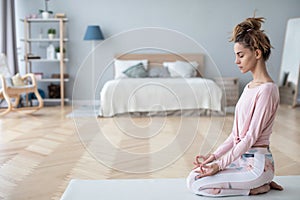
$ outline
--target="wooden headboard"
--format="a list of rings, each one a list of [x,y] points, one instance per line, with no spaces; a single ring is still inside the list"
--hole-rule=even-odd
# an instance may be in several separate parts
[[[202,54],[122,54],[124,55],[119,55],[115,56],[115,58],[123,60],[138,60],[147,59],[149,62],[149,67],[153,66],[162,65],[163,62],[173,62],[178,60],[183,61],[189,62],[196,61],[199,63],[198,70],[198,75],[196,76],[202,76],[203,78],[204,70],[204,55]]]

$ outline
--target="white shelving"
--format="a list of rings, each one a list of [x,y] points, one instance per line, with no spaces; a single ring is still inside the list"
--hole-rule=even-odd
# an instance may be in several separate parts
[[[49,39],[47,38],[28,38],[27,40],[23,38],[22,37],[21,41],[34,42],[59,42],[60,40],[60,38]],[[64,38],[63,41],[66,42],[68,41],[68,38]]]
[[[50,18],[46,19],[38,18],[31,18],[29,19],[21,19],[22,22],[26,22],[24,21],[31,22],[43,22],[41,23],[50,22],[59,22],[61,21],[66,22],[69,20],[66,18]]]
[[[56,59],[46,59],[43,58],[39,59],[28,59],[27,62],[46,62],[44,63],[48,62],[50,63],[53,62],[60,62],[60,60]],[[63,61],[63,62],[67,62],[70,60],[68,58],[64,58]],[[25,61],[27,60],[23,60],[21,61]]]
[[[61,80],[60,79],[50,78],[43,78],[36,81],[41,82],[60,82]],[[68,82],[70,80],[65,78],[64,81],[64,82]]]
[[[58,102],[62,106],[64,106],[64,102],[68,102],[70,100],[66,98],[64,93],[65,87],[65,83],[69,81],[69,78],[64,78],[64,74],[66,70],[66,62],[70,61],[67,57],[66,59],[64,53],[65,44],[69,39],[65,35],[65,24],[69,20],[66,18],[51,18],[47,19],[35,18],[33,19],[20,19],[24,24],[24,38],[21,39],[22,42],[24,42],[24,58],[26,73],[30,72],[35,73],[36,72],[32,70],[34,65],[38,65],[39,73],[43,72],[43,67],[47,62],[51,65],[56,65],[60,67],[58,68],[53,67],[53,72],[59,74],[61,78],[44,78],[37,80],[39,84],[40,83],[58,83],[60,86],[60,99],[54,98],[47,98],[43,100],[46,102]],[[47,59],[40,55],[35,55],[41,57],[32,59],[27,57],[32,51],[32,47],[34,43],[57,43],[60,50],[61,59]],[[37,23],[37,26],[42,26],[48,23],[51,23],[58,26],[58,38],[52,38],[54,39],[36,37],[37,34],[33,34],[31,33],[37,30],[32,29],[32,24]],[[39,54],[38,52],[35,54]]]

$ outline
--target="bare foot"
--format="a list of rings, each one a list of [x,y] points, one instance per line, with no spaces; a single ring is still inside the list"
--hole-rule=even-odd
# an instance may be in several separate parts
[[[269,184],[266,184],[264,185],[250,190],[250,195],[255,195],[269,192],[271,188]]]
[[[269,184],[271,189],[278,190],[282,191],[283,189],[283,187],[282,186],[277,184],[277,183],[273,181]]]

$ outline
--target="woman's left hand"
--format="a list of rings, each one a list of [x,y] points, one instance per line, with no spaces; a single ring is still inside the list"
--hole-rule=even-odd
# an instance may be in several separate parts
[[[201,166],[199,170],[194,172],[199,173],[201,173],[195,177],[198,179],[201,178],[208,176],[211,176],[217,174],[219,172],[219,168],[218,164],[215,163],[208,165],[205,165]]]
[[[200,155],[196,156],[195,161],[192,163],[195,165],[193,169],[195,169],[202,166],[203,165],[213,162],[215,160],[215,156],[213,154],[209,154],[205,156],[204,155]],[[203,160],[201,163],[200,159],[204,159]]]

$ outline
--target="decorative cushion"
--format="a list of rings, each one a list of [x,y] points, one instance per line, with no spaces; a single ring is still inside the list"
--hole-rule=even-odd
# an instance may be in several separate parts
[[[150,68],[148,72],[148,76],[152,78],[166,77],[170,77],[170,72],[169,74],[168,68],[164,67],[153,67],[151,68]]]
[[[197,73],[197,69],[198,63],[194,61],[195,62],[187,62],[181,61],[178,61],[174,62],[164,62],[163,65],[168,68],[168,69],[170,73],[171,77],[183,77],[187,78],[192,77],[196,77]]]
[[[122,72],[125,74],[129,77],[132,78],[140,78],[147,77],[148,75],[148,74],[146,70],[143,65],[143,63],[139,63],[130,67],[124,71]]]
[[[142,63],[145,70],[147,70],[148,62],[148,60],[123,60],[115,59],[114,63],[115,73],[115,79],[125,78],[127,77],[126,74],[123,73],[125,70],[133,66],[134,65],[138,65],[136,64]]]
[[[22,79],[19,73],[16,74],[16,75],[12,77],[13,86],[22,86],[26,85],[24,81]]]

